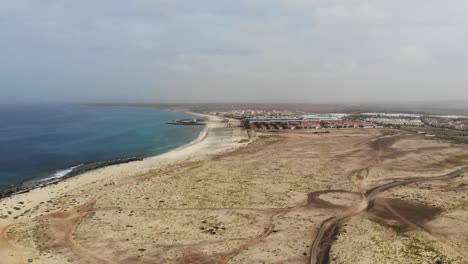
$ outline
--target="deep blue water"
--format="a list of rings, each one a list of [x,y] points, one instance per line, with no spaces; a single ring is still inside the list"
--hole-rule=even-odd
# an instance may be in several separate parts
[[[177,126],[164,124],[171,119],[194,118],[186,114],[147,108],[84,106],[56,105],[54,106],[0,106],[0,189],[8,185],[16,185],[26,181],[50,177],[58,172],[81,164],[100,161],[107,161],[120,158],[139,157],[144,157],[163,153],[188,143],[196,138],[204,126]]]

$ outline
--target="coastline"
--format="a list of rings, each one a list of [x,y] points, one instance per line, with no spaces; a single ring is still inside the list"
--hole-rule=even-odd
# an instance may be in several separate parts
[[[0,200],[18,194],[30,192],[32,190],[43,187],[63,181],[70,178],[75,177],[90,171],[110,166],[143,160],[143,158],[132,157],[128,158],[125,158],[106,161],[88,163],[75,166],[71,167],[68,169],[59,171],[54,174],[50,177],[26,181],[19,185],[15,186],[9,186],[5,188],[0,190]]]
[[[70,178],[79,176],[85,173],[107,167],[122,164],[143,160],[178,150],[197,143],[203,140],[207,133],[207,127],[206,124],[202,131],[200,131],[195,139],[187,143],[159,154],[144,156],[131,156],[115,159],[98,161],[88,162],[90,163],[77,164],[69,168],[57,171],[49,176],[48,177],[28,180],[17,185],[5,185],[5,187],[0,190],[0,200],[19,194],[26,193],[38,188],[41,188],[64,181]],[[178,111],[181,113],[208,118],[202,114],[184,111]]]
[[[197,118],[180,110],[176,112],[169,109],[144,109],[136,107],[99,107],[75,106],[67,104],[47,104],[43,106],[25,105],[23,109],[16,106],[7,107],[1,114],[6,126],[0,132],[1,137],[0,150],[2,157],[0,163],[2,168],[0,172],[0,199],[15,193],[26,192],[32,189],[59,181],[93,169],[150,157],[168,152],[190,143],[198,137],[204,126],[182,128],[166,125],[165,121],[183,118]],[[9,116],[16,116],[10,120]],[[34,121],[40,118],[40,122]]]
[[[254,144],[248,144],[243,130],[238,127],[231,127],[214,117],[205,135],[201,135],[196,144],[159,156],[138,162],[104,168],[47,188],[43,196],[27,194],[15,196],[15,200],[7,204],[16,216],[0,220],[0,262],[12,264],[113,263],[305,263],[323,260],[329,256],[346,263],[358,262],[363,254],[365,263],[373,263],[389,259],[388,263],[406,262],[433,262],[436,258],[448,263],[466,263],[466,245],[461,227],[467,215],[463,183],[466,167],[452,161],[461,155],[468,156],[468,148],[463,145],[454,145],[411,134],[400,135],[396,130],[378,129],[335,130],[325,134],[303,133],[257,133]],[[339,236],[347,238],[334,240],[330,248],[329,242],[339,223],[344,223]],[[390,251],[382,251],[382,241],[391,241],[384,244]],[[424,229],[445,231],[442,233],[429,233]],[[425,246],[413,253],[415,244]],[[398,212],[403,220],[399,220],[393,212]],[[388,252],[405,252],[405,254],[388,254]],[[364,253],[356,257],[355,251]],[[412,225],[423,227],[410,229]]]
[[[232,135],[230,139],[218,134],[217,131],[224,126],[219,117],[196,113],[186,112],[189,114],[203,117],[209,119],[205,127],[194,140],[182,146],[159,155],[147,157],[142,159],[98,168],[76,175],[53,181],[45,185],[39,185],[29,189],[0,198],[0,202],[2,206],[0,210],[0,227],[7,225],[14,219],[18,219],[35,207],[42,203],[61,196],[63,194],[74,189],[105,180],[116,181],[123,179],[146,174],[158,168],[163,168],[176,163],[200,160],[207,156],[229,150],[242,145],[237,143],[236,136]]]

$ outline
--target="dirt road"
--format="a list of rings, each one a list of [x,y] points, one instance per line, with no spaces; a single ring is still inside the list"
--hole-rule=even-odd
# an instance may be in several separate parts
[[[379,194],[396,187],[411,184],[424,182],[439,181],[456,178],[459,177],[468,172],[468,167],[464,167],[444,175],[431,177],[418,177],[404,178],[371,188],[363,194],[363,201],[366,206],[354,206],[355,209],[348,212],[346,214],[328,219],[322,223],[313,241],[310,252],[309,264],[319,264],[328,263],[328,253],[330,249],[333,238],[336,234],[338,232],[339,226],[343,221],[352,216],[363,212],[363,211],[371,209],[374,201]],[[402,219],[411,225],[415,225],[407,219]],[[390,207],[389,211],[393,211]]]

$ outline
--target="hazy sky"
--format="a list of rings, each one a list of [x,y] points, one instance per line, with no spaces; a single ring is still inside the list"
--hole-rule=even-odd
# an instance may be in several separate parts
[[[468,99],[468,0],[214,0],[1,0],[0,8],[0,101],[94,101],[196,102],[219,101],[285,101],[289,102],[427,100]]]

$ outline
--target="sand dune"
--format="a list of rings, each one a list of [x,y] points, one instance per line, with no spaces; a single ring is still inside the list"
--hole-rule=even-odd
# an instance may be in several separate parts
[[[5,199],[1,214],[9,216],[0,223],[0,263],[94,263],[327,263],[462,263],[466,263],[467,195],[466,179],[468,147],[427,139],[422,136],[404,131],[381,129],[354,129],[332,130],[328,133],[315,133],[308,131],[256,132],[255,140],[246,140],[239,128],[225,128],[220,119],[212,118],[206,132],[194,143],[176,151],[142,161],[105,168],[44,188]]]

